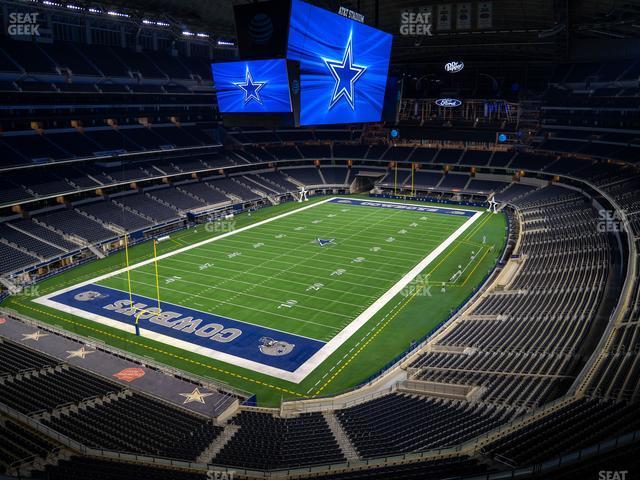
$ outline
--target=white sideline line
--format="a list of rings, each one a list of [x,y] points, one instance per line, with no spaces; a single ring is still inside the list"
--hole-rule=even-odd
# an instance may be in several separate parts
[[[199,247],[259,226],[310,208],[329,202],[335,198],[330,198],[325,200],[290,211],[277,216],[266,219],[217,236],[209,239],[204,240],[158,256],[156,260],[161,260]],[[91,279],[44,296],[39,298],[48,298],[60,294],[65,293],[70,290],[103,280],[122,273],[153,263],[154,259],[152,258],[133,265]]]
[[[377,300],[365,310],[302,365],[294,371],[294,375],[302,376],[300,381],[305,378],[318,366],[335,351],[364,325],[380,310],[399,293],[433,261],[443,252],[478,219],[483,214],[480,210],[471,217],[443,242],[430,253]]]
[[[472,212],[476,212],[470,218],[406,274],[402,278],[305,362],[293,372],[288,371],[190,343],[142,328],[139,330],[142,336],[192,352],[207,356],[237,366],[292,382],[297,384],[301,382],[364,325],[459,237],[482,215],[482,211],[467,210],[462,208],[438,207],[434,208]],[[51,298],[83,286],[95,283],[131,270],[153,263],[154,259],[149,259],[48,294],[32,300],[37,303],[122,330],[134,333],[134,326],[53,301]],[[339,199],[350,200],[340,197],[332,197],[246,226],[181,248],[156,257],[161,260],[199,247],[311,208]],[[376,203],[411,206],[416,205],[372,200]]]

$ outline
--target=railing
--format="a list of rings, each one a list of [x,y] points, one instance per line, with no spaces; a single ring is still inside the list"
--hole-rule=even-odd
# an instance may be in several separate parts
[[[253,478],[288,478],[294,476],[308,476],[366,469],[402,463],[412,463],[437,459],[457,457],[477,451],[467,447],[478,444],[479,439],[488,438],[505,427],[499,427],[475,439],[453,447],[434,449],[428,451],[338,463],[279,470],[253,470],[213,464],[204,464],[167,458],[141,455],[87,447],[21,413],[5,405],[0,403],[0,412],[18,421],[47,436],[65,447],[82,455],[112,460],[117,460],[161,467],[170,467],[202,472],[226,472]],[[512,472],[503,472],[471,477],[475,479],[495,480],[505,478],[516,478],[521,474],[532,471],[546,472],[631,444],[640,440],[640,431],[635,431],[556,458],[538,465],[519,469]],[[561,399],[548,405],[544,410],[548,413],[566,404],[567,399]],[[519,423],[525,424],[538,415],[530,414],[519,419]]]
[[[508,102],[503,99],[477,99],[465,100],[463,104],[455,108],[441,107],[436,104],[437,99],[415,99],[407,98],[402,100],[399,109],[399,121],[416,121],[427,124],[436,116],[441,122],[445,120],[470,122],[474,124],[478,122],[493,125],[499,125],[506,121],[513,130],[518,119],[519,109],[519,103]]]
[[[504,472],[495,473],[478,476],[469,477],[465,477],[466,480],[503,480],[521,478],[528,478],[533,473],[539,475],[535,478],[552,478],[544,476],[560,468],[567,467],[599,455],[605,454],[618,448],[637,443],[640,439],[640,431],[634,431],[596,444],[552,459],[545,462]]]
[[[190,374],[183,371],[155,361],[148,357],[142,357],[128,351],[117,348],[94,338],[88,338],[57,327],[53,325],[39,321],[23,315],[11,309],[4,309],[0,308],[0,312],[4,312],[5,315],[15,318],[24,323],[83,344],[91,343],[92,347],[118,357],[147,367],[189,382],[201,385],[211,390],[228,394],[241,399],[246,399],[252,396],[252,393],[233,387],[222,382],[194,374]]]
[[[603,196],[613,207],[623,221],[625,227],[628,248],[627,269],[620,299],[611,315],[605,331],[589,359],[576,378],[570,390],[572,392],[582,392],[587,385],[594,368],[596,367],[605,347],[611,339],[612,332],[617,322],[622,321],[628,308],[629,303],[632,299],[635,284],[639,281],[636,262],[637,250],[632,228],[625,211],[618,204],[608,193],[587,181],[568,176],[566,177],[584,183]]]
[[[430,339],[441,331],[442,327],[446,325],[456,318],[461,311],[466,310],[470,301],[484,292],[489,281],[502,266],[498,262],[487,274],[480,283],[481,287],[473,291],[449,316],[430,331],[372,375],[363,382],[340,392],[340,396],[354,392],[360,389],[364,389],[372,385],[386,373],[406,362],[413,352],[418,352],[427,345]],[[395,387],[383,389],[374,393],[344,401],[337,400],[338,406],[327,400],[336,394],[329,394],[322,396],[317,396],[310,400],[293,400],[289,402],[284,402],[281,406],[281,413],[289,409],[285,404],[291,404],[291,410],[298,411],[296,405],[305,405],[304,411],[311,411],[315,408],[324,410],[328,406],[333,404],[333,408],[347,408],[365,401],[382,396],[395,391]],[[433,202],[433,199],[417,197],[404,197],[395,195],[375,194],[370,194],[369,197]],[[507,242],[504,243],[500,258],[502,258],[507,250]],[[475,206],[486,207],[487,203],[473,204],[469,201],[468,206]],[[460,202],[442,201],[441,203],[460,205]],[[510,223],[507,215],[507,224],[510,229]]]
[[[514,431],[531,422],[557,409],[574,401],[575,397],[563,397],[519,418],[514,422],[502,425],[469,441],[451,448],[434,450],[418,453],[387,457],[369,460],[295,469],[282,470],[267,472],[257,472],[248,470],[232,469],[237,472],[249,472],[263,478],[276,478],[294,473],[306,473],[334,471],[342,469],[376,465],[380,466],[390,462],[413,461],[447,455],[457,455],[464,451],[475,451],[483,445],[493,440],[496,436]],[[587,366],[597,360],[602,345],[606,340],[615,320],[621,312],[623,299],[618,304],[611,316],[607,331],[591,358]],[[623,289],[626,293],[635,280],[635,275],[631,277],[627,276]],[[578,181],[589,186],[600,193],[596,187],[581,179],[565,176],[567,178]],[[389,390],[372,393],[371,397],[389,392]],[[149,457],[132,456],[136,458],[153,458]],[[583,375],[587,367],[580,373]],[[572,457],[564,456],[565,460]],[[174,461],[162,459],[163,462],[168,461]],[[612,200],[606,195],[607,200]],[[617,209],[617,204],[612,203]],[[625,295],[626,300],[629,295]]]

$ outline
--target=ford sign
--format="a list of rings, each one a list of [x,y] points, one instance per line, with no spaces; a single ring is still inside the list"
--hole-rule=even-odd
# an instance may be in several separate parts
[[[435,100],[435,104],[440,107],[451,108],[460,106],[462,103],[462,101],[458,99],[450,98],[443,98]]]
[[[461,71],[464,67],[464,63],[460,61],[452,61],[445,64],[445,71],[451,73],[456,73]]]

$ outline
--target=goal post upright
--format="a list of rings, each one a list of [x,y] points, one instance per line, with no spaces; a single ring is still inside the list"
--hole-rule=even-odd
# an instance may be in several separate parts
[[[394,167],[395,172],[394,177],[394,195],[397,195],[397,189],[398,171],[398,163],[396,160]]]
[[[414,179],[415,165],[414,163],[411,163],[411,196],[414,197],[415,195]]]
[[[125,252],[125,260],[127,271],[128,290],[129,292],[130,305],[133,306],[132,292],[131,279],[129,258],[128,243],[128,237],[126,231],[124,236]]]
[[[158,241],[154,237],[153,242],[153,259],[155,275],[155,284],[157,300],[157,311],[154,315],[159,316],[161,312],[161,305],[159,279],[159,272],[157,254],[157,245]],[[130,263],[129,259],[128,240],[126,235],[124,236],[125,252],[125,261],[127,269],[127,277],[130,306],[132,309],[137,310],[134,306],[132,288]],[[140,330],[139,326],[140,318],[143,314],[152,314],[152,312],[141,307],[135,315],[135,332],[136,336],[140,336]]]
[[[159,284],[158,262],[157,259],[157,241],[154,237],[153,242],[153,248],[154,258],[155,272],[156,290],[158,306],[158,316],[161,312],[160,289]]]

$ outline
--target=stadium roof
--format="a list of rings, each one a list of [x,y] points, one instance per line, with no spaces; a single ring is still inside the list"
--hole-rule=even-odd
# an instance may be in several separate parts
[[[128,9],[134,9],[155,14],[161,13],[167,17],[177,22],[183,21],[191,26],[209,29],[220,35],[230,35],[235,34],[233,11],[233,5],[256,3],[252,0],[191,0],[187,2],[183,0],[110,0],[108,4]],[[338,4],[356,8],[356,0],[341,2],[336,0],[310,0],[309,2],[328,9],[338,11]]]

